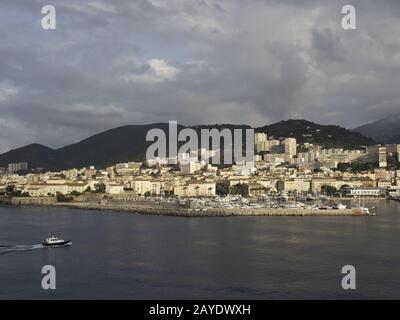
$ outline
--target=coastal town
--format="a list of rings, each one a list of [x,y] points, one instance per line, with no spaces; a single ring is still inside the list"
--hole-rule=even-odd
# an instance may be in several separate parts
[[[64,205],[82,208],[111,209],[145,213],[161,214],[165,213],[199,215],[233,215],[237,214],[288,215],[335,214],[352,215],[356,212],[342,204],[343,199],[366,199],[389,198],[395,200],[400,199],[400,144],[376,145],[350,150],[338,148],[331,149],[308,143],[298,144],[295,137],[276,139],[264,133],[256,133],[254,137],[255,162],[249,163],[244,162],[226,166],[213,165],[199,159],[206,153],[211,157],[220,151],[201,149],[179,154],[173,158],[164,158],[158,157],[141,162],[118,163],[104,168],[90,166],[82,168],[71,168],[57,172],[45,172],[39,169],[29,167],[29,158],[24,162],[10,163],[7,168],[0,168],[0,200],[1,204],[22,205]],[[369,213],[367,208],[361,214]],[[364,210],[360,203],[359,208]]]

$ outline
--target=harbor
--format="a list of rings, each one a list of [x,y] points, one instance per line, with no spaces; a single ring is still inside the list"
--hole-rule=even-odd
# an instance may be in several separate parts
[[[327,197],[308,199],[289,197],[285,194],[274,195],[273,197],[249,198],[238,195],[230,195],[223,197],[203,198],[191,197],[193,198],[140,197],[135,196],[129,197],[109,197],[99,194],[93,194],[88,197],[83,195],[67,202],[57,201],[57,197],[0,197],[0,204],[16,206],[44,206],[67,207],[77,209],[130,212],[140,214],[174,216],[195,217],[254,216],[362,216],[375,215],[375,206],[367,207],[364,199],[335,199]],[[348,205],[343,204],[344,200]]]
[[[102,210],[78,208],[59,206],[0,206],[0,235],[1,239],[0,258],[5,261],[0,266],[0,282],[4,284],[0,293],[2,299],[24,298],[75,299],[178,299],[185,297],[203,299],[247,299],[253,296],[262,299],[272,299],[290,298],[297,299],[327,298],[349,299],[348,293],[341,289],[340,283],[331,280],[340,273],[341,266],[349,263],[362,268],[363,275],[362,282],[370,284],[361,290],[355,290],[351,296],[358,299],[377,298],[390,298],[399,294],[398,280],[400,255],[397,244],[399,240],[399,202],[381,200],[367,205],[376,205],[378,209],[376,217],[330,216],[317,216],[295,217],[290,216],[203,218],[172,217]],[[57,289],[52,292],[43,290],[38,282],[38,275],[43,264],[55,265],[60,276],[57,283]],[[40,240],[50,234],[63,235],[66,240],[72,239],[73,245],[53,250],[44,249]],[[81,279],[96,286],[82,286]]]

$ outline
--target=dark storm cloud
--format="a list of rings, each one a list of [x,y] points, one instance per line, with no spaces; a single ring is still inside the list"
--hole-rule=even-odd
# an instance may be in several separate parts
[[[55,147],[76,141],[91,134],[120,125],[166,121],[175,119],[184,124],[227,122],[260,125],[289,118],[304,118],[323,123],[334,123],[351,127],[380,118],[399,110],[400,45],[396,36],[400,31],[400,1],[389,0],[381,3],[375,1],[352,1],[357,10],[358,30],[346,31],[341,28],[341,7],[348,3],[339,1],[250,0],[244,1],[220,0],[141,0],[35,1],[3,0],[0,4],[0,129],[0,151],[34,142],[41,142]],[[57,30],[45,31],[40,28],[41,7],[51,2],[57,8]]]

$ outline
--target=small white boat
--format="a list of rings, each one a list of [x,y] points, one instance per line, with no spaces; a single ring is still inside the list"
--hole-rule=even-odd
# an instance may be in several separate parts
[[[369,208],[364,207],[363,210],[364,214],[367,215],[371,216],[375,216],[376,214],[375,212],[371,212],[369,209]]]
[[[53,236],[50,237],[45,239],[42,244],[44,245],[42,246],[53,247],[62,246],[71,244],[73,243],[69,240],[65,240],[61,238]]]
[[[339,204],[336,205],[332,208],[339,210],[344,210],[348,207],[347,206],[339,203]]]

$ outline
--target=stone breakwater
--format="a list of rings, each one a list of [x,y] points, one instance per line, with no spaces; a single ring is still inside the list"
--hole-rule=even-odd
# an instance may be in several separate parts
[[[322,210],[300,209],[281,209],[259,208],[209,208],[206,210],[192,209],[188,209],[176,206],[156,203],[142,204],[104,204],[82,203],[57,203],[52,206],[58,206],[78,209],[108,211],[116,211],[129,212],[146,215],[158,215],[184,217],[221,217],[244,216],[356,216],[355,212],[351,209],[339,210]]]

